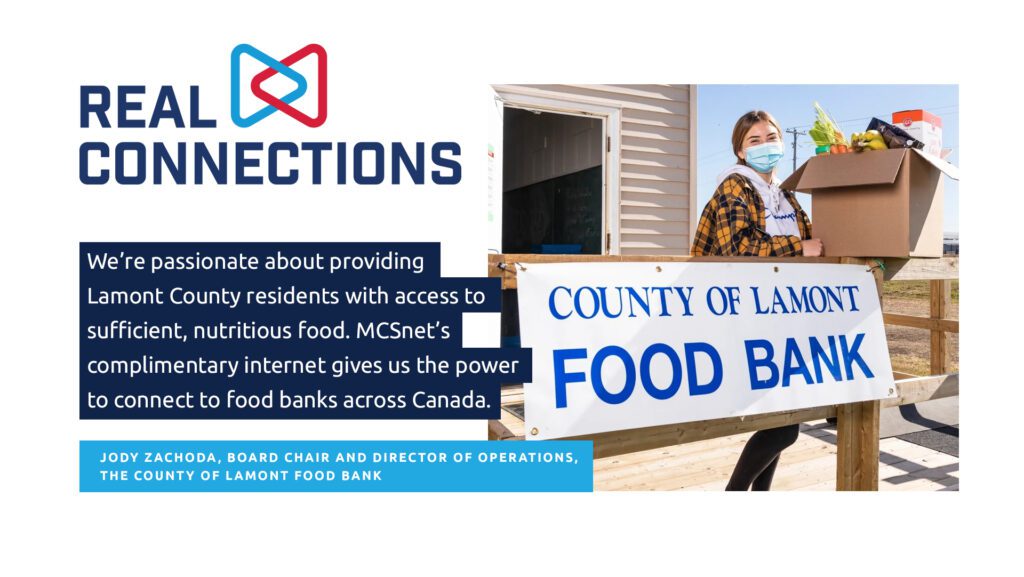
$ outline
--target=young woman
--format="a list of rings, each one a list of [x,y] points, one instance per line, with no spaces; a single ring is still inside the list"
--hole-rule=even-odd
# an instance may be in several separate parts
[[[692,256],[820,256],[824,253],[821,240],[811,238],[811,222],[792,191],[781,190],[776,174],[776,165],[784,154],[781,129],[773,117],[765,111],[755,110],[743,115],[736,123],[732,135],[732,146],[738,162],[718,175],[716,190],[700,217],[691,251]],[[726,490],[769,490],[781,452],[798,440],[799,424],[756,432],[748,441],[736,465]]]

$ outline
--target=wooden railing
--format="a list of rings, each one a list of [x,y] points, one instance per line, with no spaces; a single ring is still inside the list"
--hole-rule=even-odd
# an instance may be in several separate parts
[[[882,316],[885,324],[930,330],[930,374],[945,374],[951,371],[951,355],[949,333],[959,333],[959,321],[948,318],[951,306],[952,281],[958,278],[958,257],[946,257],[941,259],[916,259],[902,260],[890,259],[886,261],[884,279],[888,281],[907,281],[924,280],[929,282],[930,294],[930,317],[919,317],[900,314],[886,313]]]
[[[837,418],[837,490],[878,490],[880,411],[882,407],[898,406],[959,395],[958,374],[948,374],[949,364],[948,332],[958,332],[958,321],[946,319],[950,301],[950,280],[958,278],[958,259],[870,259],[825,257],[773,259],[746,257],[693,257],[505,254],[489,256],[489,276],[502,278],[502,289],[516,289],[515,263],[588,262],[738,262],[835,263],[864,265],[872,271],[881,297],[883,280],[930,280],[932,292],[930,318],[921,318],[904,315],[884,315],[887,324],[925,328],[932,331],[931,350],[933,375],[924,377],[906,376],[896,381],[896,397],[882,401],[871,401],[741,417],[736,417],[609,432],[572,438],[594,441],[594,459],[833,417]],[[498,421],[490,421],[489,437],[493,439],[520,439]]]

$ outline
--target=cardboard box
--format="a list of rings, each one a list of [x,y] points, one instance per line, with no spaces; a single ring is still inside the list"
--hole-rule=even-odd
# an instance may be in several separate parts
[[[892,123],[902,129],[925,145],[925,151],[935,156],[942,157],[942,125],[941,118],[926,111],[918,109],[896,112],[892,113]]]
[[[943,173],[958,179],[956,167],[938,158],[917,150],[894,149],[812,157],[781,184],[782,188],[813,194],[812,221],[813,236],[822,239],[826,256],[883,257],[941,257],[943,253]]]

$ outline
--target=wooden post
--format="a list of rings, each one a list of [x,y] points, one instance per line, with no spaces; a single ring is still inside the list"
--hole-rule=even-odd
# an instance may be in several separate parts
[[[878,491],[878,484],[880,444],[880,401],[868,401],[837,406],[837,470],[836,487],[838,491]],[[874,266],[873,272],[880,302],[882,298],[884,271],[872,260],[845,258],[841,261],[845,264],[862,264],[869,267]]]
[[[837,406],[837,413],[837,491],[877,491],[879,470],[879,441],[880,401],[870,401]]]
[[[951,280],[930,280],[930,318],[938,320],[946,320],[951,304]],[[947,374],[950,370],[949,351],[949,337],[945,331],[932,329],[931,334],[931,375]]]

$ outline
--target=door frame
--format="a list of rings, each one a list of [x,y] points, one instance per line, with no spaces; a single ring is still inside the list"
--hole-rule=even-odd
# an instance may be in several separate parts
[[[604,147],[602,178],[602,230],[605,238],[602,254],[620,255],[620,169],[621,147],[621,107],[607,103],[569,94],[563,95],[519,85],[492,85],[493,89],[506,107],[570,115],[598,118],[602,119]]]

